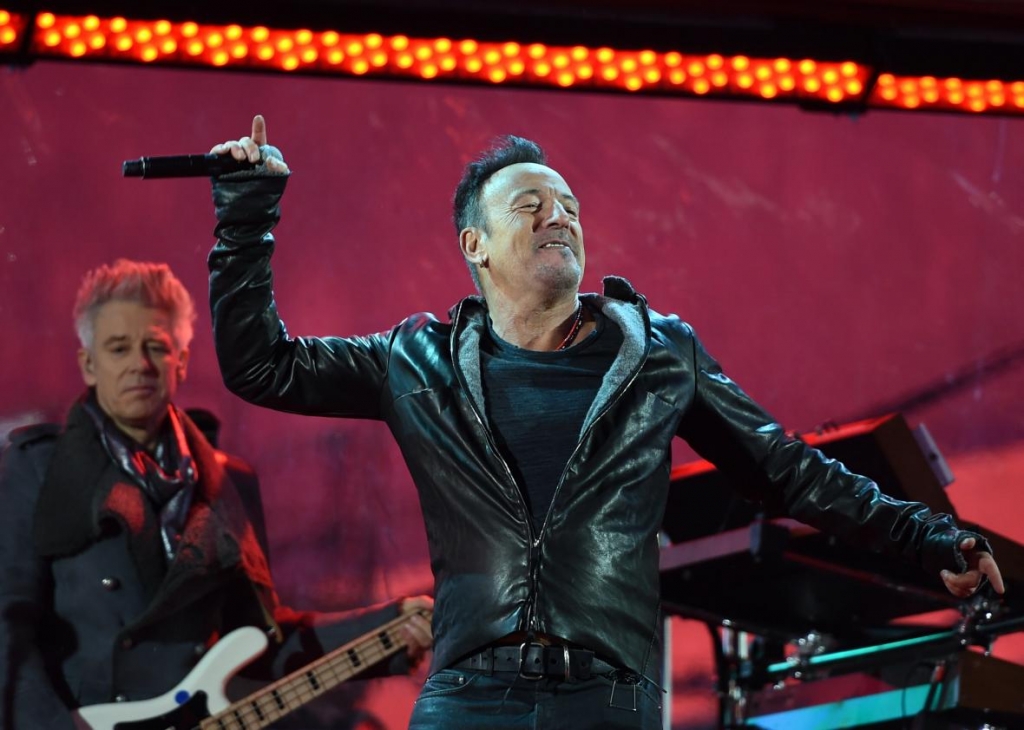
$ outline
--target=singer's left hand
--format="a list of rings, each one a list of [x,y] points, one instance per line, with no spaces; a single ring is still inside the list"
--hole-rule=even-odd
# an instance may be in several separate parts
[[[258,114],[253,118],[251,136],[243,137],[237,140],[230,140],[211,148],[211,153],[220,155],[229,154],[236,160],[257,163],[261,161],[260,147],[267,144],[266,122],[262,116]],[[289,174],[289,169],[284,161],[269,156],[264,162],[268,171],[280,174]]]
[[[983,577],[988,579],[996,593],[1001,594],[1005,593],[1005,586],[998,566],[990,553],[977,549],[975,538],[966,538],[958,545],[968,563],[968,570],[963,573],[955,574],[945,570],[941,572],[941,577],[947,588],[953,595],[959,598],[967,598],[977,591],[981,585]]]

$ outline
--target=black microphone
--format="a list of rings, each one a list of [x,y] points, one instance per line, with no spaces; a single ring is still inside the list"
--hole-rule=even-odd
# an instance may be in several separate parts
[[[185,155],[144,157],[134,160],[123,161],[122,172],[124,177],[160,178],[207,177],[254,169],[259,164],[237,160],[229,154],[221,155],[210,153],[203,155]]]

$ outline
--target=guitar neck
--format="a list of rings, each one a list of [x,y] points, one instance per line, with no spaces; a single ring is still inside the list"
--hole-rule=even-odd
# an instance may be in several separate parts
[[[403,615],[323,656],[319,659],[237,702],[220,712],[201,721],[200,730],[256,730],[264,728],[361,672],[404,649],[407,643],[402,637],[401,629],[413,616],[420,615],[429,620],[432,612],[422,609],[413,613]]]

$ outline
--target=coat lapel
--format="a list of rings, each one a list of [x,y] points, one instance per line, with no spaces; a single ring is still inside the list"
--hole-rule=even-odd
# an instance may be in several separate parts
[[[238,492],[223,465],[223,461],[188,418],[182,415],[181,420],[199,475],[199,481],[180,544],[153,601],[137,622],[137,626],[159,620],[223,585],[226,577],[241,570],[254,582],[272,586],[268,565]]]
[[[149,595],[153,595],[163,576],[164,561],[156,516],[142,493],[107,455],[96,429],[80,404],[76,404],[71,411],[64,431],[58,439],[42,486],[34,517],[33,538],[37,555],[51,559],[71,556],[84,550],[103,535],[109,520],[116,521],[127,536],[140,579]]]
[[[149,623],[178,610],[222,584],[225,574],[242,569],[252,581],[271,587],[270,571],[242,502],[219,456],[187,417],[180,417],[200,477],[175,559],[166,566],[158,517],[142,490],[111,461],[93,424],[80,404],[71,410],[65,429],[57,441],[36,508],[34,524],[34,540],[37,553],[46,558],[68,557],[82,551],[103,536],[106,522],[113,518],[127,535],[129,549],[151,602],[134,625]]]

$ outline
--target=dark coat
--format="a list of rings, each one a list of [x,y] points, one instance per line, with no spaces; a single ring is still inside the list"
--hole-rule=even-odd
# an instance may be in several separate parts
[[[166,566],[157,515],[140,489],[111,461],[89,416],[76,405],[63,429],[43,425],[14,433],[0,463],[0,728],[11,730],[71,729],[70,708],[118,700],[138,700],[164,694],[183,678],[218,637],[245,624],[259,626],[285,641],[256,670],[270,678],[311,660],[324,651],[371,629],[398,614],[395,605],[351,616],[300,614],[281,607],[273,588],[266,555],[262,508],[255,474],[241,462],[213,449],[188,418],[181,420],[201,477],[174,561]]]
[[[275,305],[270,262],[286,177],[214,182],[218,242],[209,257],[211,305],[218,358],[226,387],[252,403],[289,412],[384,421],[395,437],[420,495],[435,579],[434,668],[439,669],[512,632],[531,631],[560,637],[657,680],[660,663],[655,656],[659,626],[659,533],[668,496],[672,441],[677,435],[718,466],[752,498],[782,508],[793,517],[860,546],[912,560],[937,576],[939,569],[964,570],[966,563],[956,547],[965,536],[950,516],[934,514],[923,504],[889,499],[871,482],[794,439],[731,380],[701,345],[691,327],[676,316],[659,314],[623,279],[608,277],[604,295],[584,294],[580,299],[623,333],[623,342],[595,397],[541,526],[534,529],[525,499],[491,427],[481,374],[480,341],[486,334],[488,313],[485,302],[474,296],[459,302],[447,323],[425,313],[412,315],[389,331],[363,337],[289,337]]]

